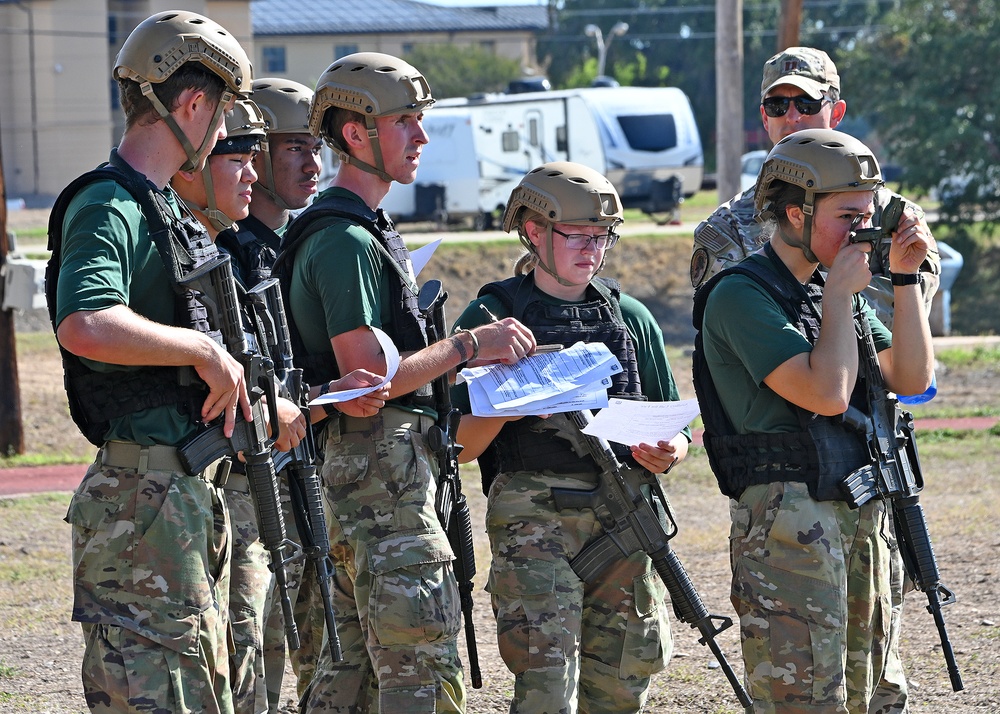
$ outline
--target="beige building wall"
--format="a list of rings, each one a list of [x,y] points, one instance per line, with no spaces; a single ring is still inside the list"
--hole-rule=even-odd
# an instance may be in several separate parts
[[[339,58],[337,48],[354,48],[358,51],[375,51],[404,58],[408,49],[419,44],[455,44],[461,46],[490,46],[497,56],[517,60],[525,69],[534,67],[535,39],[531,32],[498,34],[494,32],[432,33],[423,32],[418,35],[385,34],[260,36],[256,39],[254,61],[255,73],[264,76],[272,75],[284,77],[314,87],[318,78],[333,61]],[[263,58],[265,47],[285,47],[286,72],[268,72]]]
[[[535,39],[531,32],[485,32],[269,37],[252,40],[251,0],[25,0],[0,4],[0,148],[8,197],[39,195],[55,197],[71,179],[104,161],[125,128],[110,71],[123,41],[135,26],[151,14],[176,8],[202,13],[223,25],[240,41],[253,61],[255,77],[274,73],[313,86],[322,72],[337,58],[336,48],[379,51],[403,57],[417,43],[479,45],[490,48],[498,56],[519,60],[525,69],[534,65]],[[286,71],[265,72],[262,47],[282,46],[286,47]]]
[[[43,1],[0,5],[0,27],[4,28],[0,48],[0,122],[5,183],[8,197],[36,194],[55,195],[74,177],[106,159],[111,139],[110,90],[108,80],[109,64],[105,0],[75,0],[71,2]]]

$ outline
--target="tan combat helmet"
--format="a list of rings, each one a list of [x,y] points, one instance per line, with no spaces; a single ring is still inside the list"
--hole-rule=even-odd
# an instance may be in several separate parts
[[[807,259],[813,262],[819,262],[810,246],[812,218],[817,194],[873,190],[883,185],[879,164],[871,150],[859,140],[845,133],[831,129],[806,129],[792,134],[782,139],[772,148],[761,169],[755,192],[755,210],[757,220],[763,222],[774,216],[770,189],[775,181],[782,181],[805,189],[805,199],[802,207],[805,218],[801,242],[791,238],[783,231],[779,234],[788,244],[802,249]]]
[[[310,105],[313,97],[313,90],[303,84],[283,78],[261,78],[253,81],[253,96],[265,119],[267,126],[268,135],[295,133],[309,134]],[[261,191],[271,198],[281,210],[293,210],[276,192],[270,153],[266,145],[263,159],[263,175],[259,177],[255,189]]]
[[[210,155],[247,154],[265,149],[267,140],[264,117],[256,105],[252,100],[237,100],[232,111],[225,118],[227,137],[216,144]],[[205,187],[207,207],[193,205],[190,201],[185,201],[189,207],[204,214],[213,227],[218,231],[233,227],[235,220],[219,210],[213,185],[210,167],[207,162],[202,172]]]
[[[614,228],[623,222],[623,208],[617,191],[608,179],[594,169],[573,162],[551,162],[536,168],[525,175],[511,194],[503,215],[502,224],[505,233],[516,228],[521,243],[531,252],[537,254],[539,266],[563,285],[570,285],[555,271],[552,225],[556,223],[607,226],[610,235]],[[546,250],[544,261],[524,231],[524,224],[529,218],[540,216],[547,221]]]
[[[169,126],[187,154],[188,160],[181,170],[192,170],[199,165],[213,138],[212,128],[233,97],[247,97],[252,90],[252,67],[248,56],[237,40],[227,31],[211,19],[192,12],[176,10],[157,13],[140,23],[127,38],[116,59],[113,74],[114,79],[128,79],[138,83],[142,92]],[[195,150],[168,110],[155,94],[153,86],[166,80],[186,62],[196,62],[222,79],[226,85],[226,90],[221,98],[214,118],[199,149]]]
[[[401,59],[383,53],[363,52],[346,56],[330,65],[318,80],[309,118],[309,129],[314,136],[321,137],[335,151],[342,162],[351,164],[388,182],[393,180],[384,170],[384,162],[375,125],[375,118],[410,113],[419,113],[432,105],[435,101],[424,77],[413,67]],[[325,114],[329,108],[339,108],[354,111],[362,116],[372,141],[375,167],[350,156],[341,145],[341,138],[328,135],[323,126]]]

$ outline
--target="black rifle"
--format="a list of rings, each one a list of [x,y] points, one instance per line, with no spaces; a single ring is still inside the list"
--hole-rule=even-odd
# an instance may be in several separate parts
[[[881,372],[869,322],[863,314],[855,314],[855,321],[858,334],[860,357],[859,372],[864,384],[871,417],[867,417],[853,406],[845,415],[845,422],[866,436],[872,460],[871,464],[848,475],[842,484],[851,507],[859,507],[873,498],[887,498],[891,503],[894,528],[907,575],[912,579],[917,589],[927,594],[929,611],[936,625],[953,690],[961,691],[964,687],[947,631],[941,607],[956,602],[954,593],[942,585],[923,509],[919,501],[919,493],[923,488],[923,478],[916,446],[912,414],[902,410],[897,399],[889,395]]]
[[[447,373],[434,380],[433,384],[437,421],[428,431],[427,442],[430,449],[437,455],[439,463],[439,476],[435,509],[456,556],[453,565],[458,586],[464,619],[472,685],[477,689],[483,687],[478,657],[473,616],[473,580],[476,570],[471,517],[466,497],[461,489],[458,456],[462,448],[455,440],[462,413],[451,404],[449,379]],[[432,344],[444,338],[446,331],[444,304],[448,296],[439,280],[430,280],[420,289],[418,297],[418,310],[424,318],[428,343]]]
[[[322,495],[322,484],[315,465],[317,454],[308,405],[308,386],[303,382],[302,369],[294,367],[291,341],[279,281],[272,277],[259,283],[247,293],[248,301],[264,328],[265,347],[272,360],[280,395],[299,406],[307,425],[305,436],[298,445],[287,452],[276,452],[274,456],[275,472],[287,474],[293,514],[300,537],[301,556],[315,567],[322,600],[331,656],[334,662],[342,661],[342,650],[337,628],[330,586],[333,570],[330,554],[330,543]]]
[[[273,365],[270,358],[251,348],[244,330],[236,283],[232,272],[229,255],[221,254],[193,271],[181,283],[182,287],[195,291],[209,311],[210,324],[221,331],[223,346],[243,366],[253,417],[252,421],[246,421],[238,410],[233,437],[224,436],[222,416],[178,449],[181,461],[189,473],[199,473],[217,459],[242,453],[251,494],[257,516],[261,541],[271,557],[270,568],[275,575],[285,619],[285,630],[290,648],[299,649],[299,639],[287,587],[286,565],[295,555],[286,558],[285,550],[295,551],[298,546],[287,538],[278,485],[271,449],[274,440],[268,436],[268,417],[277,430],[276,394]],[[262,329],[259,324],[254,324],[255,333],[259,335]]]
[[[710,614],[679,559],[668,543],[677,533],[676,521],[657,477],[646,469],[631,468],[622,464],[607,441],[581,432],[591,420],[589,409],[550,416],[549,420],[557,427],[568,421],[566,428],[559,428],[562,435],[570,436],[574,449],[581,456],[590,453],[600,470],[598,486],[592,489],[551,488],[557,509],[592,509],[605,532],[588,543],[570,563],[575,573],[585,582],[593,582],[614,562],[639,551],[645,552],[668,590],[676,617],[701,633],[699,642],[710,648],[744,709],[752,707],[752,701],[715,640],[716,636],[734,623],[730,617]],[[662,509],[663,520],[652,502],[643,492],[643,486],[649,487],[650,495]]]

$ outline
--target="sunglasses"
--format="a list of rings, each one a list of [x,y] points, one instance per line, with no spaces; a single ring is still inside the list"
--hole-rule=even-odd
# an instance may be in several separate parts
[[[592,243],[599,249],[611,249],[616,243],[619,237],[613,230],[609,229],[607,234],[601,235],[577,234],[568,234],[558,230],[553,227],[552,232],[561,236],[565,239],[567,248],[574,250],[583,250]]]
[[[794,102],[797,111],[803,115],[816,115],[825,103],[833,103],[827,96],[815,99],[806,96],[788,97],[781,97],[777,96],[765,98],[761,103],[766,115],[770,117],[780,117],[786,114],[791,103]]]

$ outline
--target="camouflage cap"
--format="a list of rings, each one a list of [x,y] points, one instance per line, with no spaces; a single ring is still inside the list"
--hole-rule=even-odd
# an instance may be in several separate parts
[[[811,98],[818,99],[830,89],[840,90],[840,79],[835,65],[826,52],[811,47],[791,47],[769,59],[764,65],[761,89],[761,100],[775,87],[784,84],[793,85],[803,90]]]

